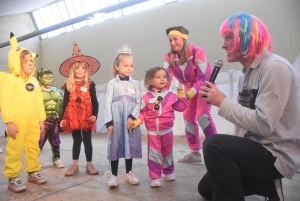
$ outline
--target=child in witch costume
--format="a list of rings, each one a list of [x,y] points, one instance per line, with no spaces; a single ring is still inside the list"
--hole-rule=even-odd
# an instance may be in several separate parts
[[[60,149],[59,126],[59,118],[62,118],[62,98],[59,92],[53,90],[49,87],[52,85],[53,75],[52,71],[48,69],[42,68],[37,71],[37,79],[39,83],[42,90],[43,97],[45,110],[46,114],[46,119],[44,122],[45,129],[41,133],[39,145],[41,152],[47,139],[50,144],[52,152],[52,157],[53,165],[58,168],[63,168],[64,166],[63,162],[60,159]]]
[[[40,133],[44,128],[44,121],[46,117],[43,102],[42,93],[37,80],[32,76],[35,70],[34,61],[36,54],[32,53],[27,49],[18,46],[16,37],[11,32],[10,39],[11,49],[8,55],[8,64],[11,74],[6,76],[2,84],[0,97],[1,107],[1,113],[3,121],[7,126],[8,140],[6,151],[4,171],[5,176],[9,178],[8,189],[14,192],[20,192],[26,190],[26,186],[24,185],[19,177],[22,166],[22,160],[24,149],[26,150],[25,161],[26,167],[25,172],[29,172],[28,181],[29,183],[43,184],[48,181],[38,172],[41,168],[38,156],[40,152],[38,144],[40,137]]]
[[[65,133],[72,133],[73,141],[73,146],[72,150],[73,158],[73,162],[70,168],[66,171],[65,176],[71,176],[79,172],[78,161],[80,153],[81,144],[83,140],[85,148],[85,153],[87,162],[86,171],[93,176],[99,173],[92,163],[92,157],[93,151],[91,135],[92,131],[96,133],[96,121],[98,113],[98,103],[96,93],[95,83],[91,80],[89,76],[97,72],[100,67],[100,63],[93,57],[82,55],[80,49],[74,41],[72,57],[61,64],[60,68],[60,72],[63,76],[68,77],[65,86],[63,102],[63,119],[60,124]]]

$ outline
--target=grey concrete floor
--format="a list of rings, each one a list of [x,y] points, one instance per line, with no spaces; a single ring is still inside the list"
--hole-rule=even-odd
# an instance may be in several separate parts
[[[71,135],[60,135],[61,141],[61,158],[65,164],[65,168],[59,169],[53,167],[51,160],[51,150],[48,141],[40,155],[40,161],[43,167],[39,172],[47,178],[48,182],[44,185],[38,185],[27,183],[27,175],[24,171],[24,165],[20,176],[27,187],[27,191],[20,193],[13,193],[7,190],[7,180],[3,174],[6,140],[4,136],[0,138],[0,146],[4,152],[0,156],[0,166],[1,170],[0,179],[0,201],[23,200],[47,200],[51,201],[68,200],[68,201],[87,200],[130,201],[137,200],[148,201],[164,200],[167,201],[171,200],[186,201],[206,201],[198,193],[197,188],[199,181],[206,172],[206,168],[204,163],[185,164],[176,162],[179,157],[189,153],[184,136],[174,136],[174,143],[175,173],[176,181],[172,182],[168,182],[161,179],[162,186],[159,188],[150,188],[150,180],[148,176],[147,159],[147,140],[145,135],[143,135],[143,159],[133,159],[133,171],[140,180],[140,184],[134,186],[129,184],[124,181],[125,171],[124,159],[120,159],[119,168],[119,186],[115,188],[108,188],[107,181],[102,176],[109,167],[109,164],[106,158],[107,153],[106,134],[93,134],[93,145],[94,151],[93,158],[93,162],[100,174],[93,176],[87,174],[85,170],[86,163],[84,151],[84,147],[82,144],[79,163],[80,172],[72,177],[65,177],[64,173],[71,164],[72,160],[72,139]],[[292,180],[283,179],[283,186],[285,201],[300,201],[300,174],[296,174]],[[264,197],[254,196],[249,196],[244,199],[247,201],[263,201]]]

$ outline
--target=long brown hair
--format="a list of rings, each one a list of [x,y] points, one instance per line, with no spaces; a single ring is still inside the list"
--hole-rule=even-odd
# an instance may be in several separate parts
[[[67,90],[71,93],[75,91],[76,86],[75,81],[75,71],[79,66],[84,65],[86,69],[86,72],[84,77],[82,81],[82,86],[85,87],[89,84],[91,83],[91,79],[89,78],[88,69],[89,67],[87,63],[82,61],[80,61],[73,64],[72,65],[70,70],[70,74],[67,81],[66,82],[66,86]]]
[[[183,48],[180,53],[179,64],[182,65],[186,62],[187,62],[189,57],[188,54],[187,42],[186,39],[183,38],[184,42],[184,44]],[[181,26],[174,26],[167,29],[166,28],[166,33],[168,37],[170,31],[175,30],[187,35],[189,34],[189,32],[185,27]],[[177,52],[176,52],[171,48],[170,54],[170,58],[169,63],[172,65],[174,65]]]

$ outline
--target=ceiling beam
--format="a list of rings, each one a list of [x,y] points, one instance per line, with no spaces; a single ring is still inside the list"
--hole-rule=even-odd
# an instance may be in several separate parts
[[[87,20],[92,18],[94,14],[99,13],[108,13],[125,8],[131,6],[144,2],[148,1],[150,0],[129,0],[131,1],[126,1],[112,6],[95,11],[91,13],[86,14],[60,23],[43,29],[32,32],[22,36],[18,37],[17,40],[19,42],[38,36],[42,34],[46,33],[65,27],[82,21]],[[10,42],[8,41],[0,44],[0,49],[4,47],[6,47],[10,45]]]

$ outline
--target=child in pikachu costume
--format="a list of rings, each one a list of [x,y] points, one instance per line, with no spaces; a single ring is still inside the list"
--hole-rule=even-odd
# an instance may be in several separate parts
[[[40,152],[39,145],[40,133],[44,128],[44,121],[46,118],[41,90],[37,80],[33,76],[35,70],[34,61],[36,54],[25,48],[19,47],[18,46],[16,37],[11,32],[10,37],[11,51],[10,49],[8,56],[8,64],[11,74],[6,75],[3,81],[1,87],[0,101],[2,120],[7,125],[8,141],[6,149],[4,172],[5,176],[9,179],[8,185],[8,189],[14,192],[20,192],[26,190],[26,186],[24,185],[19,177],[22,166],[22,160],[24,148],[26,152],[25,163],[26,167],[25,172],[29,173],[27,182],[38,184],[43,184],[48,181],[38,172],[41,168],[38,157]]]

